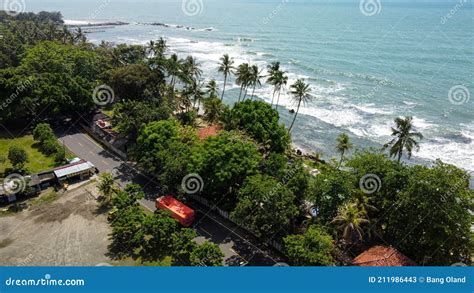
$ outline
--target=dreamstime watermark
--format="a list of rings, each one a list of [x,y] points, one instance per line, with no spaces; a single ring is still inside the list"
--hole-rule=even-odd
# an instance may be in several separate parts
[[[441,17],[440,23],[443,25],[447,23],[449,19],[451,19],[459,10],[463,8],[465,3],[467,3],[467,0],[459,0],[455,5],[445,16]]]
[[[21,13],[25,12],[26,8],[26,4],[24,0],[4,0],[3,3],[3,10],[9,15],[13,17],[14,17],[20,14]]]
[[[3,184],[3,188],[6,193],[6,194],[11,195],[19,193],[22,193],[26,188],[27,183],[25,177],[19,174],[15,173],[8,175],[4,180]]]
[[[46,274],[45,276],[39,279],[14,279],[10,277],[5,280],[5,285],[9,287],[22,286],[85,286],[85,279],[53,279],[50,274]]]
[[[267,16],[262,19],[262,24],[267,25],[274,17],[278,15],[285,5],[289,2],[291,2],[288,0],[282,0]]]
[[[182,179],[181,186],[183,190],[186,194],[192,195],[200,192],[203,190],[204,184],[202,177],[199,174],[195,173],[191,173],[189,174],[188,174]]]
[[[33,254],[30,253],[27,257],[20,262],[19,262],[17,266],[27,266],[32,262],[34,258]]]
[[[0,111],[1,111],[5,110],[8,106],[16,100],[20,94],[33,86],[33,84],[31,78],[29,78],[25,80],[20,82],[20,84],[16,87],[15,92],[10,95],[7,99],[0,104]]]
[[[458,180],[457,180],[453,186],[451,186],[447,193],[442,195],[441,197],[441,201],[444,202],[450,197],[454,196],[453,195],[465,182],[470,180],[471,176],[473,176],[474,175],[474,171],[472,171],[465,174]],[[460,202],[459,198],[455,198],[458,203]]]
[[[359,182],[359,186],[362,191],[367,194],[372,194],[380,190],[382,185],[382,183],[380,177],[374,174],[366,174],[361,178]]]
[[[115,101],[115,94],[112,88],[105,84],[103,84],[98,86],[94,89],[92,97],[95,104],[99,106],[104,106]]]
[[[461,105],[469,102],[470,97],[470,93],[467,87],[466,87],[462,85],[458,85],[451,87],[448,93],[448,98],[450,102],[451,103],[455,105]]]
[[[89,19],[91,20],[95,20],[102,12],[111,2],[111,0],[103,0],[101,4],[99,5],[97,9],[96,9],[89,15]]]
[[[269,200],[272,197],[283,187],[288,184],[288,183],[295,175],[298,171],[298,168],[292,168],[288,171],[287,171],[280,181],[272,188],[268,194],[266,194],[263,200],[265,202]]]
[[[204,4],[202,0],[182,0],[182,10],[185,15],[190,16],[196,16],[202,13],[204,9]]]
[[[362,14],[364,14],[366,16],[372,16],[376,15],[380,13],[382,9],[382,6],[380,0],[360,0],[359,7],[360,10]]]

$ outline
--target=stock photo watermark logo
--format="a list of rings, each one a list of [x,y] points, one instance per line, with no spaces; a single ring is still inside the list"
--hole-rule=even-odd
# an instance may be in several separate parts
[[[289,0],[282,0],[267,16],[262,19],[262,23],[263,25],[267,25],[272,19],[278,15],[286,4],[290,2]]]
[[[182,10],[185,15],[190,16],[196,16],[202,13],[204,9],[204,4],[202,0],[182,0]]]
[[[380,13],[382,9],[382,5],[380,1],[381,0],[361,0],[359,4],[359,8],[362,14],[366,16],[372,16],[376,15]]]
[[[26,181],[25,177],[19,174],[15,173],[8,175],[4,180],[3,185],[4,191],[9,195],[13,195],[18,193],[22,193],[26,188]]]
[[[455,5],[446,15],[441,18],[440,23],[443,25],[447,23],[449,19],[451,19],[458,11],[462,9],[467,2],[467,0],[459,0]]]
[[[359,186],[362,191],[367,194],[372,194],[380,190],[382,186],[382,183],[380,177],[374,174],[366,174],[361,178],[359,182]]]
[[[95,104],[99,106],[104,106],[108,104],[113,103],[115,99],[115,94],[112,88],[105,84],[103,84],[98,86],[94,89],[92,97]]]
[[[111,0],[103,0],[97,9],[96,9],[89,15],[89,19],[91,20],[95,20],[111,2]]]
[[[448,98],[451,104],[456,105],[460,105],[468,103],[470,98],[470,93],[467,87],[466,87],[462,85],[457,85],[452,87],[451,87],[448,93]]]
[[[192,173],[187,175],[183,178],[181,183],[181,187],[186,194],[192,195],[200,192],[203,190],[204,184],[202,177],[198,174],[196,173]]]
[[[3,3],[3,10],[9,15],[14,17],[20,14],[21,13],[25,12],[26,8],[26,4],[24,0],[4,0]]]
[[[23,81],[16,87],[15,92],[10,95],[6,100],[1,103],[0,104],[0,111],[1,111],[5,110],[8,106],[16,100],[21,93],[25,91],[29,88],[31,88],[33,84],[31,79],[27,79]]]

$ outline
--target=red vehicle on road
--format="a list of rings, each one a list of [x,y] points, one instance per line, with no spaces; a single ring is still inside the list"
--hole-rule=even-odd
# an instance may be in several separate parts
[[[168,195],[162,196],[156,199],[156,208],[164,210],[171,212],[171,216],[177,220],[185,227],[189,227],[193,223],[195,216],[195,211],[173,197]]]

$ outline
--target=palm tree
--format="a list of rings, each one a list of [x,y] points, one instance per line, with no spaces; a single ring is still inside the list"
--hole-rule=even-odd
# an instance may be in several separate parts
[[[199,109],[201,100],[204,98],[204,92],[202,89],[202,83],[198,81],[192,80],[191,82],[187,84],[185,91],[187,96],[192,96],[193,98],[193,107],[196,107],[196,101],[197,103],[197,109],[198,107]]]
[[[199,67],[199,65],[194,57],[190,56],[188,56],[185,60],[183,64],[183,68],[182,70],[184,79],[188,82],[190,82],[198,80],[202,73],[202,71]]]
[[[293,103],[297,103],[297,110],[296,112],[293,120],[288,131],[290,133],[298,114],[301,103],[305,104],[313,99],[310,93],[311,90],[308,83],[307,85],[302,79],[298,79],[293,85],[291,85],[292,90],[291,91]]]
[[[366,212],[360,209],[356,203],[352,202],[343,205],[339,210],[338,215],[330,222],[337,225],[338,230],[342,231],[342,238],[349,243],[353,242],[354,237],[356,238],[356,242],[363,239],[363,230],[362,226],[369,223]]]
[[[253,86],[252,95],[251,94],[251,99],[253,99],[256,86],[261,86],[261,84],[260,79],[262,78],[261,73],[257,65],[253,65],[250,67],[249,78],[249,85]]]
[[[237,75],[236,84],[240,85],[240,90],[239,97],[238,101],[240,102],[242,91],[247,88],[249,80],[249,77],[250,67],[248,63],[244,63],[239,65],[235,73],[236,77]]]
[[[273,105],[276,92],[278,92],[278,96],[276,106],[277,111],[278,107],[281,90],[283,86],[287,84],[288,78],[282,70],[280,70],[280,63],[278,62],[273,62],[272,64],[268,66],[268,70],[269,74],[268,76],[267,83],[272,84],[274,88],[271,105]]]
[[[224,107],[221,100],[218,98],[214,96],[207,99],[205,99],[204,104],[205,114],[204,112],[204,117],[206,121],[212,124],[218,122],[223,112]]]
[[[398,117],[394,120],[395,124],[395,128],[392,127],[392,135],[394,138],[388,143],[384,145],[383,150],[391,146],[390,151],[390,157],[398,156],[397,161],[400,162],[404,149],[407,149],[407,154],[409,159],[411,158],[413,149],[419,150],[419,145],[417,139],[423,139],[423,135],[421,133],[412,131],[414,128],[412,121],[412,117]]]
[[[174,93],[175,85],[177,80],[180,76],[183,65],[181,60],[179,60],[177,55],[176,54],[172,54],[167,61],[165,67],[166,65],[166,70],[168,74],[168,77],[171,77],[170,85],[171,85],[173,93]]]
[[[109,173],[101,173],[98,186],[98,190],[103,194],[105,199],[109,202],[111,201],[113,195],[116,191],[116,189],[113,176]]]
[[[211,79],[206,86],[207,92],[210,98],[215,97],[217,97],[218,87],[215,79]]]
[[[229,75],[233,73],[232,72],[234,62],[233,58],[229,57],[229,55],[228,54],[224,54],[220,59],[219,67],[218,72],[223,74],[224,76],[224,83],[223,90],[221,96],[221,100],[222,102],[226,86],[226,82]]]
[[[344,133],[341,133],[337,138],[337,142],[336,149],[341,155],[339,166],[342,164],[343,159],[345,152],[352,148],[353,146],[348,135]]]

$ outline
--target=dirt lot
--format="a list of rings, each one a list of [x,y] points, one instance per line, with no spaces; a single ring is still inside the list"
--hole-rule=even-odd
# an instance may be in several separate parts
[[[35,205],[26,210],[10,216],[0,217],[0,265],[21,266],[38,266],[42,265],[59,266],[73,266],[95,265],[109,262],[107,255],[108,235],[110,231],[106,218],[106,214],[100,212],[96,201],[86,189],[92,189],[90,184],[85,187],[80,187],[64,194],[54,201]]]

